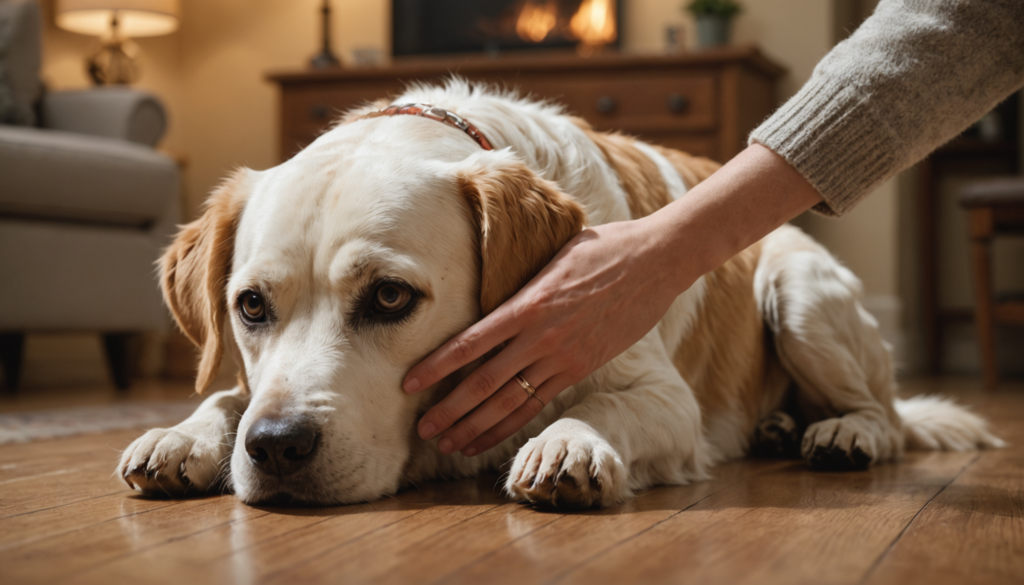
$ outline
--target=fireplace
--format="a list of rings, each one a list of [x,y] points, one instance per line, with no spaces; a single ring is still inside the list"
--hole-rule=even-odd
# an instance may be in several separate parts
[[[621,23],[621,0],[392,0],[393,56],[431,55],[479,52],[494,54],[503,52],[576,48],[582,55],[596,52],[606,47],[617,48]]]

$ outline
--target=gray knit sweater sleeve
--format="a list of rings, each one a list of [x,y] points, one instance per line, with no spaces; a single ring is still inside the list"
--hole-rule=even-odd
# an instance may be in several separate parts
[[[845,41],[839,44],[819,63],[805,86],[751,134],[750,143],[760,143],[781,155],[809,181],[825,199],[814,209],[827,215],[841,215],[888,178],[916,162],[958,134],[1024,83],[1024,0],[882,0],[875,12]]]

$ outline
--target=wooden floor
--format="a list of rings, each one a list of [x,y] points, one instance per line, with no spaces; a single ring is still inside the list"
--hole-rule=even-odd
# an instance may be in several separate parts
[[[992,397],[981,394],[975,381],[944,380],[911,382],[909,393],[939,390],[954,394],[990,418],[1001,436],[1013,443],[1008,449],[976,453],[916,453],[901,463],[855,473],[813,473],[800,462],[739,461],[716,468],[714,480],[689,486],[651,489],[625,505],[606,510],[570,514],[546,513],[504,500],[495,488],[497,477],[430,485],[370,504],[324,509],[280,509],[246,506],[231,496],[212,496],[177,502],[136,496],[111,474],[119,452],[140,433],[126,432],[0,447],[0,583],[233,583],[535,583],[927,583],[1024,583],[1024,385],[1010,386]],[[0,401],[0,410],[24,409],[27,399]],[[143,393],[161,393],[151,383]]]

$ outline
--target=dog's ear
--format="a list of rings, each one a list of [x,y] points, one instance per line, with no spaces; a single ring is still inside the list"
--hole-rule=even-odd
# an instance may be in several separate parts
[[[165,300],[181,330],[202,350],[195,388],[200,394],[209,387],[218,371],[223,353],[222,331],[226,313],[226,285],[230,274],[236,228],[247,197],[250,172],[246,169],[240,169],[212,193],[207,202],[202,216],[182,228],[172,244],[165,252],[160,262],[161,286]]]
[[[456,174],[460,189],[468,201],[478,228],[481,263],[480,307],[483,314],[488,314],[513,295],[541,270],[561,248],[585,226],[585,215],[582,207],[565,194],[552,182],[539,177],[508,151],[480,153],[459,164]]]

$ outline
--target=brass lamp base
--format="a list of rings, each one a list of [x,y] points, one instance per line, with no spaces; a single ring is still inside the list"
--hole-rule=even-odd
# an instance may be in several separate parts
[[[86,68],[89,76],[96,85],[126,85],[138,80],[140,73],[140,49],[137,44],[127,38],[118,36],[101,39],[99,48],[86,59]]]

